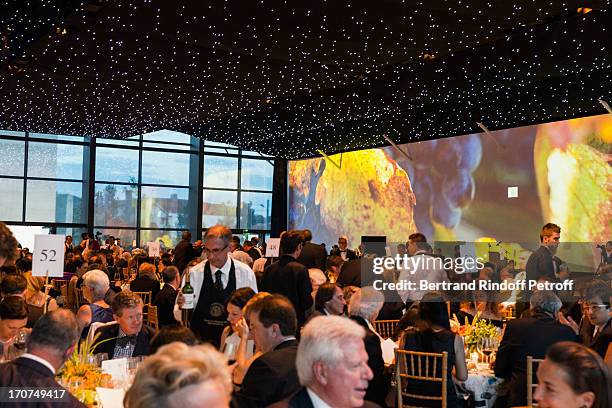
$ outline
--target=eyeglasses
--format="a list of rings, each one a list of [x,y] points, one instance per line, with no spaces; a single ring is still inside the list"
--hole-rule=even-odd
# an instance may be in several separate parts
[[[227,248],[228,248],[229,244],[222,248],[209,249],[205,247],[203,248],[203,252],[208,255],[212,254],[213,255],[217,255],[222,252]]]
[[[585,304],[583,307],[584,310],[588,312],[589,311],[597,311],[604,310],[608,308],[608,305],[602,304],[593,305]]]

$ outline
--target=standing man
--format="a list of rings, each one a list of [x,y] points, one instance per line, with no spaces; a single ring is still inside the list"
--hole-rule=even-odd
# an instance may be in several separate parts
[[[64,250],[65,254],[70,253],[72,252],[74,248],[73,243],[73,239],[71,235],[67,235],[65,239]]]
[[[227,227],[218,225],[208,229],[204,237],[203,252],[207,256],[206,260],[191,268],[189,272],[190,283],[194,291],[194,301],[195,307],[191,321],[190,327],[201,340],[210,342],[218,348],[223,330],[227,324],[227,318],[226,305],[232,292],[239,288],[250,287],[257,293],[257,287],[255,275],[251,269],[245,264],[229,257],[230,245],[232,238],[232,231]],[[180,294],[177,299],[177,306],[174,311],[175,319],[180,321],[181,315],[179,308],[185,302]]]
[[[173,266],[168,266],[163,270],[162,275],[164,286],[154,299],[153,303],[158,309],[158,320],[160,329],[166,326],[178,325],[178,323],[175,319],[173,313],[174,306],[177,297],[181,282],[181,276],[177,267]]]
[[[348,248],[348,237],[343,235],[338,240],[338,245],[334,247],[330,253],[330,255],[340,256],[344,261],[350,260],[357,259],[357,255],[356,252]]]
[[[182,239],[175,248],[174,253],[174,265],[178,268],[180,273],[182,273],[189,263],[189,262],[195,258],[195,251],[191,242],[192,237],[190,231],[182,231]]]
[[[526,266],[526,278],[528,282],[531,280],[536,281],[543,277],[547,277],[551,281],[556,281],[556,276],[558,272],[557,268],[557,264],[554,259],[559,244],[561,228],[557,225],[552,223],[547,223],[542,228],[540,235],[541,246],[529,256]],[[517,317],[529,306],[529,302],[532,292],[528,290],[523,290],[521,300],[522,302],[517,303]]]
[[[321,245],[311,243],[312,238],[312,234],[310,230],[306,229],[302,231],[303,247],[297,261],[309,269],[314,268],[322,270],[325,270],[325,264],[327,255],[325,248]]]
[[[313,306],[312,289],[308,269],[302,264],[295,260],[300,258],[302,247],[302,234],[298,231],[293,230],[287,232],[282,235],[280,243],[281,256],[278,262],[273,263],[265,269],[261,282],[261,290],[277,294],[283,295],[289,299],[293,305],[297,314],[298,328],[304,325],[306,320],[306,312]]]

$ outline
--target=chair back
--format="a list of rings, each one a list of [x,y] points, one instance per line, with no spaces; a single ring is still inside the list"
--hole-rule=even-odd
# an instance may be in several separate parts
[[[538,385],[533,383],[533,374],[538,370],[534,370],[534,365],[541,363],[544,359],[536,359],[531,356],[527,356],[527,365],[526,369],[527,373],[526,372],[527,382],[527,406],[531,407],[533,404],[533,394],[534,388]]]
[[[392,337],[395,333],[400,320],[378,320],[373,323],[376,332],[384,339]]]
[[[156,330],[156,331],[159,330],[158,315],[157,310],[157,306],[149,305],[148,310],[147,321],[147,325],[148,325]]]
[[[151,305],[152,291],[147,291],[149,292],[132,292],[140,296],[143,302],[143,321],[148,321],[149,317],[149,312]]]
[[[82,288],[75,288],[76,293],[76,297],[77,309],[78,310],[81,306],[90,303],[84,297]]]
[[[398,408],[414,407],[414,405],[404,405],[404,398],[410,398],[411,400],[432,401],[437,401],[441,408],[447,408],[447,389],[448,385],[447,381],[448,369],[448,352],[436,353],[420,352],[396,349],[396,363],[395,372],[397,387]],[[408,392],[407,386],[410,381],[423,381],[441,384],[441,395],[425,395]]]
[[[110,321],[112,322],[105,323],[101,322],[97,322],[91,323],[88,331],[87,338],[88,344],[93,344],[93,340],[95,336],[96,331],[100,329],[101,328],[110,326],[118,324],[118,322],[114,321]]]
[[[152,292],[150,291],[146,292],[132,292],[140,296],[143,301],[143,304],[146,305],[150,305],[151,303]]]

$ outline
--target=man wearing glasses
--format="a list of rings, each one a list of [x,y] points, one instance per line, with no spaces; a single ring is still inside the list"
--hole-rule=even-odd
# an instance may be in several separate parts
[[[612,339],[612,321],[610,313],[610,287],[605,285],[594,285],[587,289],[583,305],[584,314],[593,328],[588,339],[587,346],[595,351],[603,358],[604,358]]]
[[[329,255],[341,256],[344,261],[350,260],[357,259],[357,255],[356,252],[348,248],[348,236],[341,236],[338,240],[338,246],[335,245]]]
[[[255,275],[249,266],[228,256],[230,250],[229,245],[232,238],[232,233],[230,229],[221,225],[217,225],[208,229],[204,237],[203,252],[208,259],[189,269],[190,284],[193,288],[195,308],[190,323],[190,327],[197,336],[203,341],[207,341],[218,347],[223,329],[227,324],[227,313],[225,308],[231,294],[237,289],[245,287],[250,287],[257,293],[257,287]],[[185,302],[180,294],[177,298],[177,306],[175,310],[175,318],[180,321],[181,312],[178,308]]]

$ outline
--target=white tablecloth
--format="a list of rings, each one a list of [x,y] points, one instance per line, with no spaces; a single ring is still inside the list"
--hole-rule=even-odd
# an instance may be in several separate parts
[[[474,395],[475,405],[477,407],[481,407],[492,408],[497,398],[498,392],[498,387],[502,382],[503,380],[494,376],[493,372],[489,371],[482,371],[470,370],[468,374],[468,379],[462,383],[463,388]],[[459,389],[459,395],[461,395],[461,390]]]

